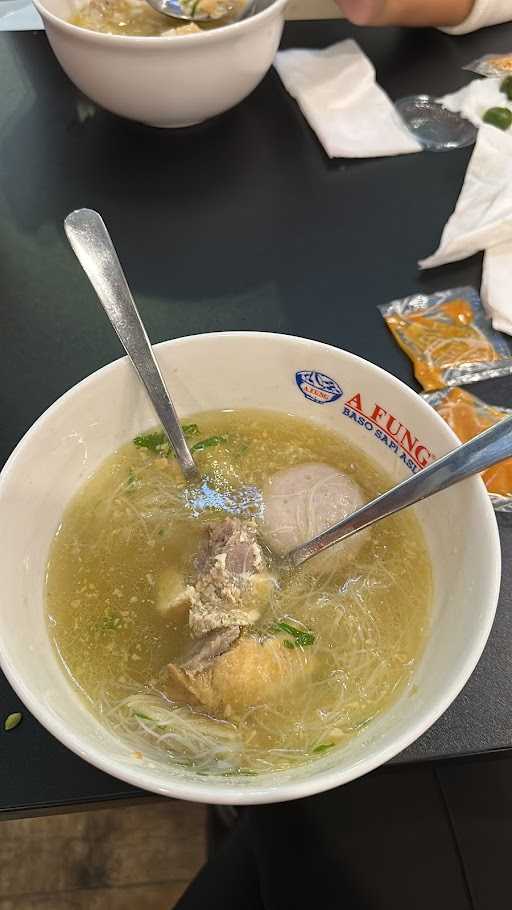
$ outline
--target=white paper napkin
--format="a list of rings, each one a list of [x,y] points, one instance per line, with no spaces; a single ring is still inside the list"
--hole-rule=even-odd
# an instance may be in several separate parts
[[[44,27],[41,19],[35,8],[32,4],[31,0],[0,0],[0,31],[37,30],[42,30]]]
[[[360,158],[398,155],[422,151],[421,147],[402,122],[389,98],[377,84],[373,65],[353,40],[348,39],[322,50],[293,49],[279,52],[275,60],[275,66],[286,89],[297,101],[306,119],[330,157],[349,157]]]
[[[486,250],[485,254],[481,292],[481,299],[491,319],[494,329],[512,335],[512,294],[511,290],[512,266],[512,240]]]
[[[490,125],[483,125],[479,131],[474,151],[468,167],[463,187],[455,209],[444,228],[439,248],[434,254],[418,262],[421,269],[429,268],[464,259],[476,253],[512,240],[512,135]]]
[[[494,107],[506,107],[512,111],[512,104],[508,101],[507,97],[500,89],[502,78],[486,78],[476,79],[468,85],[455,93],[449,94],[438,100],[449,111],[461,113],[478,128],[483,124],[483,116],[488,109]]]

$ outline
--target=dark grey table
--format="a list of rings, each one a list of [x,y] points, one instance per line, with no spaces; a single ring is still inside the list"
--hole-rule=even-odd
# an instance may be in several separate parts
[[[248,100],[212,123],[186,131],[156,131],[117,118],[87,105],[58,67],[42,32],[0,36],[0,378],[1,398],[0,457],[3,462],[23,434],[48,405],[83,377],[120,355],[119,346],[63,237],[62,222],[67,211],[84,205],[100,209],[110,227],[153,341],[199,332],[232,329],[279,331],[326,341],[365,356],[414,386],[410,366],[387,332],[376,305],[417,290],[431,291],[467,283],[480,286],[480,257],[420,276],[415,261],[433,250],[459,192],[471,150],[368,161],[329,161],[273,70]],[[505,574],[497,619],[482,660],[460,697],[430,731],[395,760],[401,763],[512,750],[512,570],[512,531],[500,518]],[[511,50],[512,27],[501,27],[456,40],[434,31],[360,30],[341,22],[289,23],[282,45],[318,47],[354,35],[376,65],[379,80],[392,98],[419,92],[438,94],[457,89],[471,78],[460,66],[483,52]],[[16,731],[0,734],[0,812],[33,813],[139,796],[140,792],[97,771],[61,746],[29,715],[0,673],[0,715],[23,709],[24,721]],[[485,399],[511,406],[511,380],[498,380],[473,389]]]

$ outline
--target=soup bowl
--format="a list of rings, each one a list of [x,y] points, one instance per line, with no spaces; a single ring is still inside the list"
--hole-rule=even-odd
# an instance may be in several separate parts
[[[112,35],[92,31],[72,25],[68,20],[86,0],[33,0],[43,20],[50,45],[64,70],[75,85],[92,100],[113,113],[156,127],[182,127],[196,124],[218,115],[239,103],[258,85],[272,64],[282,33],[286,0],[257,0],[256,13],[242,21],[213,30],[173,37]]]
[[[8,679],[32,714],[65,745],[97,767],[129,783],[163,795],[210,803],[243,804],[282,801],[324,791],[367,773],[396,755],[424,732],[453,701],[473,671],[490,632],[497,603],[500,577],[500,549],[495,517],[481,478],[472,478],[414,507],[426,538],[433,569],[434,594],[433,613],[425,647],[409,683],[392,705],[345,745],[292,770],[237,778],[198,776],[192,770],[148,762],[102,726],[88,708],[66,674],[51,644],[45,615],[44,580],[50,545],[70,499],[110,453],[156,422],[152,409],[126,357],[101,369],[70,390],[41,416],[15,449],[0,476],[0,537],[10,545],[0,548],[0,662]],[[192,336],[165,342],[154,349],[181,416],[217,409],[256,408],[297,415],[334,432],[360,448],[397,483],[456,446],[457,439],[441,419],[414,391],[380,368],[352,354],[318,342],[275,334],[234,332]]]

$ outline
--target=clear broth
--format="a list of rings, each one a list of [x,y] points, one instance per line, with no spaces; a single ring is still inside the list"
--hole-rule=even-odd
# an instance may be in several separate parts
[[[92,710],[107,725],[126,740],[137,757],[186,765],[205,773],[249,773],[290,768],[349,740],[390,704],[410,677],[425,640],[431,604],[431,566],[421,527],[411,510],[377,524],[356,560],[315,578],[305,565],[276,589],[259,624],[263,632],[282,619],[312,631],[315,642],[302,653],[303,672],[293,675],[265,703],[253,704],[233,718],[211,717],[198,705],[176,709],[161,669],[180,656],[190,639],[186,617],[164,615],[158,610],[159,580],[170,566],[188,573],[206,523],[226,516],[219,506],[240,517],[257,517],[261,511],[260,490],[266,478],[286,466],[314,461],[327,463],[351,476],[370,498],[390,487],[390,480],[363,453],[336,434],[302,419],[264,411],[204,413],[193,418],[199,429],[190,442],[220,436],[223,440],[195,454],[209,487],[191,491],[184,483],[174,459],[129,443],[109,457],[81,489],[67,509],[51,549],[47,572],[46,597],[50,634],[64,666]],[[282,660],[292,660],[292,652],[282,647]]]
[[[205,30],[209,30],[227,25],[236,20],[238,12],[238,0],[233,0],[229,3],[230,11],[227,15],[215,20],[193,23],[164,15],[151,8],[145,0],[89,0],[69,19],[70,23],[79,27],[98,32],[115,35],[140,36],[144,37],[163,36],[177,37]]]

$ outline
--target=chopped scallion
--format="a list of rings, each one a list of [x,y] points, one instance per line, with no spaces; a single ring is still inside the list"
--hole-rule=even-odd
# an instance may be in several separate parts
[[[318,754],[324,752],[334,747],[335,743],[331,742],[329,743],[322,743],[313,748],[312,752]]]
[[[282,621],[275,624],[272,628],[274,634],[281,632],[292,636],[294,640],[293,643],[286,639],[284,643],[286,647],[294,647],[292,646],[306,647],[312,645],[315,640],[315,635],[307,630],[302,630],[286,622]]]
[[[22,717],[22,712],[15,712],[10,714],[5,718],[3,726],[5,731],[7,732],[14,729],[21,723]]]

